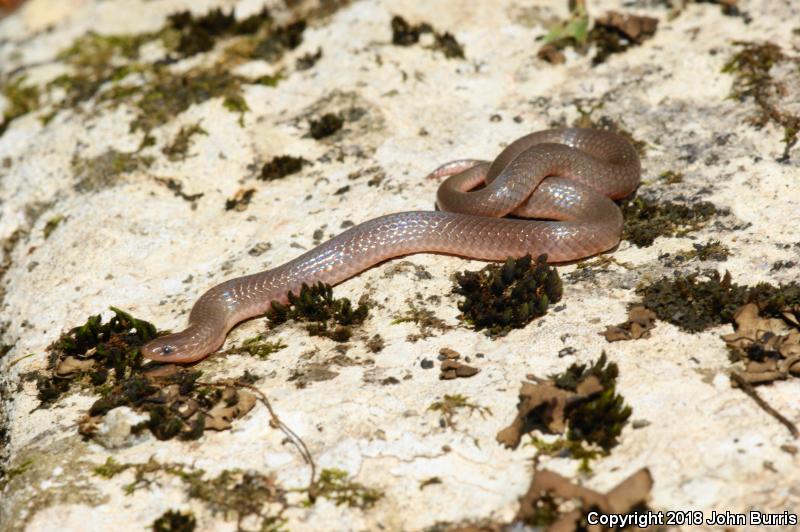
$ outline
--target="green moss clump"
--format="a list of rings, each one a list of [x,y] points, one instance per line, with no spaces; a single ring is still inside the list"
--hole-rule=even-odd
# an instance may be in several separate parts
[[[660,180],[662,180],[668,184],[673,184],[682,183],[685,175],[681,172],[677,172],[672,170],[668,170],[663,172],[658,176]]]
[[[269,358],[274,353],[288,346],[280,340],[272,342],[266,340],[264,334],[259,334],[243,341],[241,346],[228,351],[228,353],[235,354],[247,354],[265,360]]]
[[[26,78],[24,75],[15,78],[8,82],[0,88],[0,93],[4,96],[7,101],[7,105],[0,123],[0,137],[4,133],[8,126],[13,120],[38,108],[40,100],[40,91],[37,86],[25,84]]]
[[[290,319],[307,323],[306,330],[313,336],[324,336],[338,342],[347,342],[352,335],[352,326],[362,324],[368,314],[368,306],[362,302],[355,309],[348,298],[333,299],[332,286],[320,282],[310,287],[304,283],[298,296],[291,292],[288,295],[288,305],[283,304],[273,301],[266,315],[270,323],[274,325],[283,323]]]
[[[152,525],[153,532],[193,532],[196,527],[196,519],[191,512],[183,512],[175,510],[168,510],[154,521]]]
[[[756,302],[765,314],[781,319],[783,308],[800,304],[800,285],[794,282],[784,285],[774,286],[767,283],[760,283],[754,287],[740,286],[732,282],[730,274],[721,275],[715,271],[702,273],[697,272],[686,275],[676,274],[671,278],[665,277],[637,289],[646,307],[656,313],[659,319],[673,324],[686,331],[697,332],[725,323],[732,323],[734,314],[744,303]]]
[[[623,212],[625,219],[622,238],[628,240],[639,247],[650,247],[658,236],[683,236],[701,228],[714,216],[718,214],[724,214],[728,211],[718,209],[710,202],[698,202],[690,206],[669,202],[662,203],[638,197],[623,207]]]
[[[795,70],[800,66],[800,57],[786,55],[779,46],[770,42],[757,43],[753,42],[738,41],[733,43],[741,49],[725,63],[722,72],[735,76],[730,95],[735,101],[744,101],[752,99],[759,109],[751,119],[751,123],[759,129],[771,122],[782,128],[784,132],[784,152],[778,161],[787,162],[792,148],[796,145],[800,131],[800,115],[787,111],[787,106],[781,101],[785,99],[786,89],[783,81],[774,78],[771,73],[774,66],[783,63]]]
[[[157,439],[166,440],[177,437],[184,440],[200,438],[207,426],[217,430],[229,428],[231,419],[244,415],[255,403],[253,396],[244,390],[238,381],[221,385],[199,383],[200,371],[173,366],[171,371],[150,373],[151,366],[144,365],[140,347],[157,335],[153,325],[113,307],[115,315],[107,322],[103,323],[100,315],[91,316],[86,323],[65,333],[48,348],[49,354],[48,371],[34,373],[37,385],[40,408],[48,408],[74,387],[95,394],[97,398],[79,424],[79,432],[86,437],[94,436],[100,421],[109,411],[122,405],[149,415],[149,419],[134,428],[134,432],[148,429]]]
[[[565,412],[568,422],[568,439],[597,445],[607,452],[618,444],[618,439],[633,410],[625,405],[623,397],[616,393],[616,382],[619,372],[618,367],[614,362],[608,363],[605,351],[594,364],[588,365],[574,363],[562,373],[551,377],[557,387],[575,392],[579,382],[591,375],[598,379],[603,389],[600,393],[589,396],[586,400],[578,401],[566,408]]]
[[[46,240],[58,226],[62,222],[67,218],[63,215],[56,215],[48,220],[45,225],[43,229],[43,235]]]
[[[213,98],[222,98],[224,106],[230,111],[241,115],[248,110],[242,94],[242,85],[245,79],[234,75],[224,68],[212,69],[196,69],[178,76],[165,69],[154,69],[154,79],[143,86],[134,88],[122,87],[122,94],[112,90],[104,94],[103,98],[113,106],[123,103],[130,104],[137,108],[136,118],[131,122],[131,131],[140,131],[147,132],[171,120],[194,104],[202,103]]]
[[[546,256],[542,255],[533,263],[530,255],[517,259],[509,258],[502,266],[490,265],[477,272],[456,273],[456,285],[453,290],[456,294],[464,296],[465,300],[458,305],[463,319],[477,330],[486,330],[487,336],[505,336],[511,329],[524,327],[534,319],[545,314],[550,303],[554,303],[560,300],[562,295],[562,285],[556,269],[546,265]]]
[[[240,529],[244,520],[254,520],[259,523],[258,530],[269,531],[277,531],[284,522],[282,515],[288,506],[286,499],[286,490],[276,483],[274,477],[251,471],[246,472],[238,469],[224,470],[216,477],[207,478],[204,470],[178,463],[160,463],[151,458],[149,462],[137,464],[130,463],[119,464],[110,457],[105,465],[94,469],[94,473],[107,479],[127,470],[133,470],[135,480],[123,488],[126,493],[131,494],[137,490],[149,486],[160,475],[167,475],[178,478],[183,484],[188,497],[203,502],[211,512],[221,514],[225,517],[235,517]]]
[[[458,410],[463,409],[467,409],[471,412],[478,412],[483,418],[487,415],[492,415],[491,409],[471,402],[464,396],[460,394],[451,395],[445,394],[442,400],[434,401],[427,409],[428,411],[439,412],[442,416],[440,424],[442,428],[447,427],[455,428],[455,424],[454,417]]]
[[[350,479],[350,475],[345,471],[333,468],[321,470],[319,478],[314,485],[314,497],[323,497],[332,501],[339,505],[343,505],[364,510],[372,507],[383,497],[382,493],[376,489],[367,487]]]
[[[299,172],[304,165],[308,164],[308,161],[301,157],[287,156],[276,156],[262,167],[260,178],[261,180],[270,181],[274,180]]]
[[[722,278],[718,272],[714,271],[702,275],[696,272],[687,275],[675,274],[672,278],[666,277],[637,289],[646,307],[657,314],[659,319],[673,324],[686,331],[698,332],[717,325],[730,322],[734,313],[746,300],[746,288],[734,284],[728,272]]]

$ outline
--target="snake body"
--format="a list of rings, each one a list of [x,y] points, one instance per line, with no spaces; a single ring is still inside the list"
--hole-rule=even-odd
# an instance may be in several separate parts
[[[612,200],[630,195],[640,182],[640,161],[633,147],[621,136],[602,130],[567,128],[541,131],[521,137],[504,149],[494,161],[460,160],[445,164],[429,175],[434,178],[446,177],[436,194],[439,211],[413,211],[383,215],[355,226],[279,267],[228,280],[211,288],[194,303],[186,330],[153,339],[141,349],[145,357],[163,362],[190,363],[204,358],[221,347],[229,330],[242,321],[265,313],[272,301],[286,302],[288,292],[298,293],[303,284],[323,283],[336,284],[392,257],[423,252],[443,253],[484,260],[503,260],[510,256],[547,254],[549,262],[570,261],[609,250],[619,243],[623,219],[618,207]]]

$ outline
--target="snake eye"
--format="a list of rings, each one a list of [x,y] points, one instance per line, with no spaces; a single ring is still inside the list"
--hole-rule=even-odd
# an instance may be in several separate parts
[[[162,349],[162,353],[165,355],[168,355],[173,352],[175,348],[173,346],[169,345],[165,345]]]

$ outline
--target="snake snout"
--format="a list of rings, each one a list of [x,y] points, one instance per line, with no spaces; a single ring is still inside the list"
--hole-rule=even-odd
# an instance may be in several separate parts
[[[144,345],[141,349],[142,356],[148,359],[160,362],[175,363],[183,363],[193,361],[193,357],[189,354],[184,352],[168,336],[160,338],[157,338]]]

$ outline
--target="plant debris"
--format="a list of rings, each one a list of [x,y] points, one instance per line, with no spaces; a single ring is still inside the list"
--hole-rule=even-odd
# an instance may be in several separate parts
[[[266,314],[271,325],[279,325],[290,319],[306,323],[306,330],[313,336],[323,336],[338,342],[345,342],[351,339],[353,326],[362,324],[368,315],[368,306],[362,302],[354,309],[349,299],[345,298],[333,299],[333,290],[330,285],[319,282],[310,287],[304,283],[298,296],[291,292],[288,295],[288,306],[274,300]]]
[[[497,436],[498,442],[511,449],[517,449],[523,435],[537,429],[553,434],[562,434],[567,430],[567,439],[597,445],[606,453],[618,443],[618,438],[632,411],[630,407],[624,405],[624,398],[615,392],[618,369],[616,363],[608,363],[604,351],[594,364],[586,365],[574,363],[562,373],[536,383],[523,382],[519,394],[518,414],[510,426],[500,431]]]
[[[595,24],[589,35],[589,41],[596,45],[596,53],[592,60],[592,64],[596,65],[605,62],[607,58],[613,54],[624,52],[629,48],[641,44],[655,34],[658,24],[658,19],[642,16],[621,13],[614,11],[609,11],[603,16],[596,19]]]
[[[442,415],[439,423],[441,428],[456,428],[455,417],[457,410],[466,409],[471,413],[478,412],[483,419],[487,415],[493,415],[490,408],[471,403],[466,397],[460,394],[451,395],[445,394],[442,400],[435,401],[428,407],[427,411],[438,412]]]
[[[759,110],[750,118],[750,123],[759,129],[771,122],[783,130],[784,151],[777,161],[785,163],[790,160],[790,152],[797,142],[800,134],[800,115],[792,112],[793,103],[800,98],[798,87],[800,83],[800,57],[787,55],[778,45],[770,42],[758,43],[754,42],[736,41],[735,45],[742,49],[733,55],[723,67],[722,72],[735,76],[729,97],[739,102],[752,100]]]
[[[526,493],[520,499],[520,507],[514,521],[535,527],[547,527],[548,531],[562,531],[595,530],[587,521],[586,517],[589,511],[598,511],[602,514],[626,518],[631,528],[639,524],[643,517],[646,521],[647,514],[642,512],[653,486],[652,476],[646,467],[632,474],[611,490],[605,494],[583,487],[556,473],[548,470],[537,470]]]
[[[461,356],[458,352],[448,348],[441,348],[439,358],[441,361],[439,380],[451,380],[457,378],[468,378],[477,374],[481,370],[458,361]]]
[[[758,303],[748,303],[737,310],[733,317],[735,332],[721,336],[730,352],[732,362],[744,362],[744,371],[738,373],[742,378],[752,385],[764,384],[800,375],[800,305],[788,306],[782,309],[780,318],[762,315]]]
[[[463,46],[457,41],[453,35],[448,32],[442,33],[435,31],[432,25],[424,22],[416,25],[412,25],[406,21],[403,17],[395,15],[391,20],[392,36],[392,44],[399,46],[410,46],[418,43],[422,34],[430,33],[433,34],[434,42],[432,49],[441,51],[449,59],[456,58],[465,59]]]
[[[91,316],[84,325],[71,329],[48,347],[49,354],[48,371],[41,373],[34,372],[31,377],[36,379],[40,408],[49,408],[74,387],[93,392],[99,396],[79,423],[79,431],[86,437],[93,437],[106,414],[114,408],[125,406],[149,415],[149,420],[131,429],[134,433],[148,428],[157,439],[165,440],[177,437],[181,439],[199,439],[205,430],[224,430],[230,427],[233,420],[245,415],[255,405],[255,396],[235,384],[220,385],[198,382],[202,372],[172,365],[166,366],[144,365],[139,348],[156,335],[155,327],[146,321],[138,320],[122,310],[111,307],[115,315],[104,324],[100,315]]]
[[[711,202],[701,201],[689,206],[668,201],[662,203],[638,197],[623,207],[624,225],[622,238],[629,241],[639,247],[650,247],[658,236],[677,236],[681,237],[701,229],[714,216],[718,214],[728,214],[725,210],[717,209]]]
[[[627,321],[614,326],[607,326],[606,330],[601,334],[610,342],[625,340],[631,340],[643,338],[649,338],[650,332],[655,326],[656,314],[642,305],[634,305],[629,310],[629,317]]]
[[[476,272],[468,271],[455,274],[456,284],[452,292],[466,297],[464,301],[459,303],[458,308],[462,312],[461,318],[478,330],[486,330],[487,336],[504,336],[515,328],[523,328],[534,319],[545,314],[550,303],[554,303],[560,300],[562,295],[562,285],[556,269],[546,265],[547,255],[540,255],[533,264],[530,254],[518,259],[508,258],[503,266],[491,264]]]
[[[624,52],[629,48],[640,44],[654,35],[658,25],[658,19],[610,11],[604,15],[595,19],[593,27],[589,31],[590,19],[584,1],[579,0],[572,3],[569,19],[556,24],[544,38],[544,44],[539,50],[537,54],[540,59],[556,64],[562,63],[566,60],[562,51],[569,46],[581,54],[585,54],[593,46],[596,52],[592,60],[592,66],[605,62],[612,54]]]

